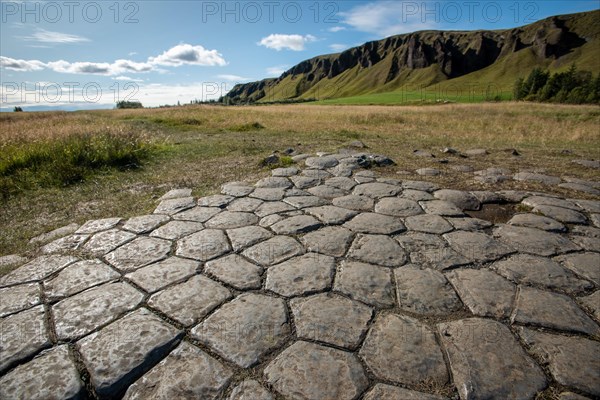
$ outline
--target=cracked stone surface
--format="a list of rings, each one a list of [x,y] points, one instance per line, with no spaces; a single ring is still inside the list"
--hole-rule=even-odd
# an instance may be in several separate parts
[[[191,188],[177,189],[156,200],[157,212],[127,219],[108,218],[71,225],[33,237],[28,253],[0,256],[0,398],[52,399],[81,398],[107,399],[194,398],[239,400],[306,399],[531,399],[552,396],[564,400],[600,398],[600,211],[599,182],[569,177],[518,175],[536,180],[536,191],[497,190],[489,183],[510,180],[515,172],[490,163],[472,176],[456,171],[453,158],[442,172],[476,190],[443,189],[433,182],[402,180],[403,174],[386,175],[385,168],[362,170],[366,162],[384,159],[353,151],[334,154],[302,155],[293,167],[276,169],[259,177],[259,182],[232,182],[223,184],[219,193],[196,199]],[[498,203],[509,213],[498,218],[493,211]],[[554,193],[572,190],[568,198]],[[309,159],[310,170],[300,161]]]

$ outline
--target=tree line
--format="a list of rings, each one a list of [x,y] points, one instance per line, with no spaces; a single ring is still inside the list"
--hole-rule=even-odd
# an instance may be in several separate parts
[[[549,102],[577,104],[600,104],[600,72],[595,78],[591,71],[578,70],[574,64],[567,71],[563,72],[551,73],[540,68],[534,68],[526,79],[522,78],[517,79],[514,86],[514,100]]]

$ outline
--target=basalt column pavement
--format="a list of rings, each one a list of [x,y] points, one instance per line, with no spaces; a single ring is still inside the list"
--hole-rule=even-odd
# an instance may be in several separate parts
[[[128,219],[110,218],[67,227],[48,234],[37,259],[9,258],[22,265],[0,278],[0,399],[9,399],[327,399],[533,399],[541,393],[546,399],[592,399],[600,396],[600,202],[522,191],[462,191],[443,189],[429,182],[387,179],[361,167],[370,164],[386,165],[390,160],[382,156],[337,154],[296,158],[302,166],[279,169],[254,184],[235,182],[223,185],[221,194],[195,199],[187,188],[165,194],[153,214]],[[516,212],[507,222],[494,224],[474,217],[479,209],[493,207],[493,203],[505,203]],[[598,183],[566,182],[589,188],[588,194],[599,189]],[[561,178],[544,177],[550,187],[563,184]],[[518,174],[513,179],[542,179]]]

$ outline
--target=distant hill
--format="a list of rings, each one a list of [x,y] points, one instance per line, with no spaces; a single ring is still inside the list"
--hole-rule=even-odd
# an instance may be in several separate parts
[[[485,89],[511,91],[513,84],[518,77],[526,77],[535,66],[555,71],[567,69],[574,62],[580,70],[600,71],[600,10],[588,12],[550,17],[526,26],[506,30],[452,31],[423,31],[393,36],[381,40],[369,42],[341,53],[318,56],[301,62],[276,78],[236,85],[224,98],[235,103],[339,98],[411,90],[461,91]]]

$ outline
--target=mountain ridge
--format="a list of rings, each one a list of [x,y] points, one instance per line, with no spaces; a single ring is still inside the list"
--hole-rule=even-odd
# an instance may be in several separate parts
[[[598,49],[600,33],[600,9],[582,13],[554,16],[523,26],[509,29],[462,31],[423,30],[389,37],[365,43],[342,52],[316,56],[298,63],[278,77],[236,85],[225,97],[226,101],[237,103],[339,98],[379,92],[393,92],[409,85],[424,88],[434,85],[446,87],[453,83],[467,85],[476,77],[479,81],[496,83],[508,86],[518,77],[526,76],[535,65],[558,71],[575,63],[582,69],[599,70]]]

